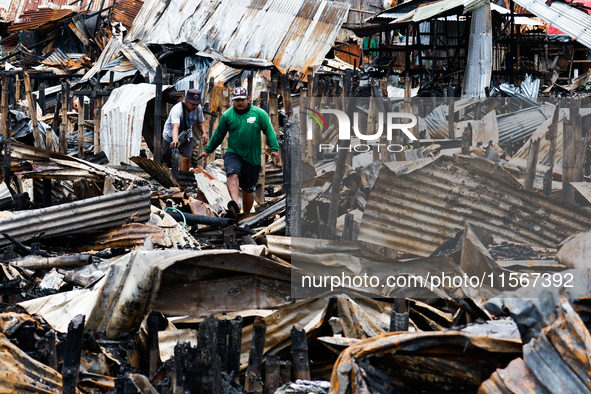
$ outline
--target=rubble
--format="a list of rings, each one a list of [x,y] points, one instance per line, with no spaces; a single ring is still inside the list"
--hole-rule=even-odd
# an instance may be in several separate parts
[[[516,1],[493,4],[483,0],[340,1],[314,0],[239,2],[124,0],[62,2],[10,0],[0,10],[2,29],[0,124],[0,392],[17,393],[547,393],[589,392],[590,383],[591,191],[589,81],[589,15],[583,3]],[[234,212],[223,162],[227,141],[206,159],[197,159],[205,147],[201,140],[193,146],[189,172],[174,159],[169,167],[161,162],[162,128],[170,110],[190,88],[201,90],[205,134],[212,136],[223,113],[232,109],[231,88],[246,87],[252,104],[267,112],[280,146],[281,162],[273,162],[264,140],[254,205],[250,212]],[[412,114],[417,123],[396,129],[392,124]],[[339,116],[349,117],[349,126],[343,128]]]

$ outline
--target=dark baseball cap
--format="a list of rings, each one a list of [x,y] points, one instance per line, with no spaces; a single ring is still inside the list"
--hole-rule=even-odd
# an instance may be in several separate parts
[[[189,103],[198,105],[202,105],[201,96],[201,91],[197,89],[189,89],[186,93],[185,97],[185,101]]]

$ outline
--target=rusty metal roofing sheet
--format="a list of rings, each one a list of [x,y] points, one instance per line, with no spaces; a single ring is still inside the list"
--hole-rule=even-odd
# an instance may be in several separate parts
[[[320,65],[326,54],[330,49],[343,23],[348,16],[349,4],[324,0],[251,0],[247,2],[237,2],[230,0],[199,1],[173,0],[166,4],[158,0],[147,0],[137,16],[132,28],[127,36],[127,40],[139,39],[146,44],[177,44],[188,42],[199,50],[204,50],[208,46],[231,58],[261,58],[271,61],[283,71],[295,70],[305,72],[307,67]]]
[[[364,214],[358,240],[424,256],[428,256],[446,240],[453,237],[463,229],[465,222],[469,222],[490,232],[495,236],[508,240],[541,247],[555,247],[568,236],[591,228],[591,213],[576,206],[562,204],[541,195],[523,190],[520,183],[499,166],[485,159],[441,157],[432,162],[425,161],[422,167],[412,170],[407,169],[408,163],[385,163],[373,188]]]
[[[103,5],[102,1],[82,0],[81,4],[77,4],[73,6],[69,6],[71,0],[0,0],[0,20],[5,23],[12,22],[22,22],[22,14],[27,13],[33,13],[40,11],[44,12],[47,10],[53,11],[53,7],[64,11],[69,10],[75,12],[81,11],[85,12],[99,11],[102,4],[104,9],[113,5],[118,0],[106,0]],[[142,0],[131,0],[137,2]],[[124,2],[128,3],[129,1]]]
[[[112,10],[111,18],[115,21],[121,22],[127,29],[131,28],[134,20],[144,3],[142,0],[118,0]]]
[[[134,222],[144,223],[150,219],[150,201],[151,193],[149,187],[144,187],[82,200],[41,209],[26,211],[7,218],[0,219],[0,233],[6,233],[20,241],[31,238],[41,233],[43,238],[51,237],[115,227],[123,224],[130,219]],[[11,243],[4,237],[0,237],[0,247]]]
[[[10,34],[17,32],[29,30],[35,30],[48,25],[56,25],[63,21],[72,17],[75,13],[69,9],[57,10],[46,8],[38,10],[27,11],[20,15],[18,22],[8,27],[6,31]]]

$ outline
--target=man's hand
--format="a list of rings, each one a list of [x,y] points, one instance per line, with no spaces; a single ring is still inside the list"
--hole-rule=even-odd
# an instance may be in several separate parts
[[[173,140],[170,144],[170,148],[172,149],[177,148],[181,145],[180,144],[178,140],[179,139],[173,139]]]
[[[204,134],[203,132],[202,137],[203,144],[207,144],[209,141],[209,137],[205,132]]]
[[[278,152],[271,152],[271,156],[273,159],[274,164],[279,165],[279,164],[281,161],[281,160],[280,156]]]
[[[207,159],[209,155],[207,152],[204,152],[200,154],[196,159],[197,160],[203,159]]]

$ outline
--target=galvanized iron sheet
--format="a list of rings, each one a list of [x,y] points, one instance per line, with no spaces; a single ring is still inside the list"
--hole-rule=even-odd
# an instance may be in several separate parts
[[[109,228],[124,224],[128,221],[144,223],[150,219],[150,199],[151,195],[149,187],[144,187],[116,193],[36,210],[26,211],[7,218],[0,219],[0,233],[6,233],[20,241],[26,240],[33,237],[46,238]],[[5,246],[10,244],[9,240],[2,236],[0,240],[0,246]]]
[[[341,27],[348,15],[349,5],[343,2],[336,2],[324,0],[292,0],[288,2],[277,0],[253,0],[246,2],[237,2],[229,0],[199,1],[175,0],[165,3],[159,0],[148,0],[138,14],[132,28],[127,37],[128,41],[139,39],[146,44],[177,44],[188,42],[200,51],[209,46],[230,58],[259,58],[271,61],[282,70],[287,71],[293,70],[306,72],[307,67],[320,65],[326,54],[330,49]]]
[[[585,12],[570,6],[566,3],[558,2],[548,2],[541,0],[515,0],[516,3],[538,17],[542,19],[584,45],[591,49],[591,16]]]
[[[452,238],[469,222],[490,232],[494,235],[512,241],[542,247],[555,247],[568,236],[591,228],[591,213],[578,207],[562,204],[538,194],[520,189],[520,184],[500,167],[485,159],[471,159],[442,157],[432,163],[408,173],[398,175],[387,166],[394,168],[401,163],[388,163],[382,169],[370,196],[363,218],[358,240],[424,256],[428,256],[447,239]]]

